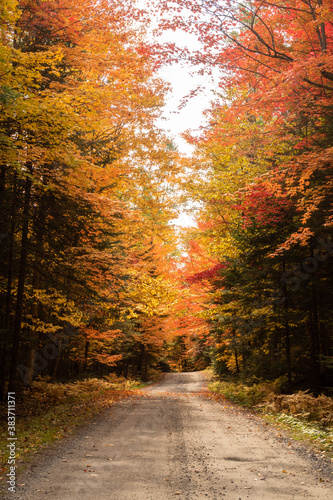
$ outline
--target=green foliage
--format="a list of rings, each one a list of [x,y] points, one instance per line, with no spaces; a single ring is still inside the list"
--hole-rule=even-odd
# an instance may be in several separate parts
[[[294,439],[298,440],[307,441],[319,449],[331,452],[333,451],[333,431],[330,427],[325,429],[313,422],[305,422],[302,419],[283,413],[274,415],[274,420],[282,426],[290,431]]]
[[[216,381],[209,384],[209,389],[214,392],[222,394],[232,401],[245,407],[252,408],[266,400],[273,393],[275,393],[279,390],[275,388],[273,383],[266,382],[249,385],[244,384],[240,381],[225,381]]]

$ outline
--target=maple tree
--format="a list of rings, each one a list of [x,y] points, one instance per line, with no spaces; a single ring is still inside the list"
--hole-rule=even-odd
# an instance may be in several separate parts
[[[327,296],[331,297],[331,281],[328,274],[329,238],[332,233],[332,125],[332,7],[329,1],[302,0],[290,2],[251,1],[247,2],[210,0],[203,2],[195,0],[162,2],[160,29],[182,29],[196,35],[202,44],[198,50],[165,44],[155,46],[156,58],[162,53],[172,62],[186,60],[197,66],[200,73],[207,73],[218,67],[220,71],[220,87],[210,111],[208,126],[204,127],[201,136],[186,136],[197,148],[189,166],[191,172],[183,187],[197,208],[197,230],[193,230],[193,236],[215,262],[208,270],[205,265],[196,275],[205,275],[210,285],[210,311],[207,317],[213,332],[214,358],[219,370],[243,371],[266,377],[286,376],[289,387],[305,376],[302,367],[303,360],[309,360],[311,373],[308,377],[317,388],[331,377],[324,361],[332,355],[332,330],[328,325],[331,308],[327,308]],[[325,299],[321,298],[320,287],[326,291]],[[307,264],[307,258],[313,261],[313,267]],[[297,292],[302,298],[301,305],[297,299]],[[323,265],[318,267],[321,256]]]
[[[256,1],[243,4],[236,1],[224,2],[214,1],[202,2],[180,1],[168,3],[168,7],[174,3],[174,16],[165,16],[161,23],[162,29],[179,27],[197,34],[202,44],[200,51],[193,52],[168,46],[170,58],[187,57],[194,63],[204,64],[204,72],[217,65],[223,69],[220,84],[223,97],[230,102],[224,114],[224,122],[219,121],[220,105],[218,105],[213,120],[219,122],[206,134],[223,137],[222,141],[235,147],[235,141],[244,142],[248,158],[260,144],[260,155],[267,166],[285,165],[290,184],[300,195],[299,207],[304,213],[303,224],[292,238],[305,241],[312,231],[306,224],[323,196],[315,183],[304,195],[304,184],[308,186],[316,175],[325,176],[327,190],[325,196],[329,197],[332,189],[329,165],[331,164],[330,121],[330,109],[332,97],[332,12],[330,2],[303,0],[291,2],[280,1],[276,2]],[[238,126],[234,134],[227,125],[247,121],[250,125],[245,129]],[[330,224],[331,218],[328,212],[326,222]],[[250,147],[246,146],[253,139]]]
[[[176,173],[176,152],[169,152],[167,137],[153,125],[160,112],[167,86],[154,75],[155,65],[144,42],[144,26],[147,18],[129,2],[93,2],[86,0],[78,4],[70,0],[7,2],[1,13],[1,59],[3,78],[1,84],[1,140],[4,146],[1,150],[1,243],[1,306],[4,310],[1,349],[1,391],[9,377],[10,387],[14,388],[18,363],[26,382],[40,374],[66,377],[94,362],[97,371],[114,364],[123,356],[112,348],[122,332],[126,335],[126,325],[113,326],[131,305],[134,286],[147,270],[144,253],[153,234],[166,256],[173,249],[174,241],[168,221],[175,216],[175,208],[170,207],[166,184],[171,191]],[[59,348],[54,356],[47,357],[51,337]],[[160,279],[156,278],[150,288],[158,290]],[[41,350],[46,353],[46,358],[38,365]]]

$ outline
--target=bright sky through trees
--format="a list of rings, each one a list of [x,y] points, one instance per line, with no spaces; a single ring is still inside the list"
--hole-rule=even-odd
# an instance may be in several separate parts
[[[195,74],[195,67],[187,63],[183,62],[179,63],[167,64],[161,67],[158,73],[163,79],[171,84],[171,85],[163,115],[163,119],[158,121],[159,126],[169,132],[180,152],[188,155],[192,153],[193,147],[185,140],[181,136],[186,130],[190,130],[195,133],[201,126],[205,124],[205,118],[203,113],[209,106],[212,99],[214,99],[214,91],[218,88],[218,84],[211,75],[199,75]],[[160,36],[156,37],[152,34],[152,39],[156,40],[160,43],[174,43],[178,46],[194,50],[200,50],[201,45],[196,36],[179,29],[174,30],[167,30]],[[156,27],[158,22],[158,18],[155,10],[151,6],[151,19],[152,21],[150,29],[152,32]],[[144,0],[138,0],[137,5],[139,8],[146,9],[150,8]],[[187,97],[189,93],[197,90],[196,95],[188,99]]]
[[[189,154],[193,151],[193,147],[182,138],[181,134],[187,130],[196,131],[205,123],[204,110],[208,108],[211,101],[214,97],[214,84],[216,90],[217,86],[210,75],[197,75],[193,73],[193,68],[183,62],[166,65],[159,70],[160,76],[171,84],[171,87],[164,113],[164,120],[159,121],[159,125],[170,132],[180,152]],[[158,38],[162,42],[171,42],[186,47],[201,47],[195,37],[179,30],[175,31],[168,30],[163,37]],[[196,96],[187,99],[186,97],[190,92],[197,90]]]
[[[158,125],[171,135],[170,136],[180,152],[186,155],[192,155],[194,147],[185,140],[182,136],[183,133],[190,130],[192,135],[196,135],[200,132],[200,128],[207,123],[204,114],[205,110],[209,108],[211,102],[216,97],[215,93],[218,87],[218,83],[214,81],[214,74],[206,75],[199,75],[195,73],[195,68],[186,62],[167,64],[161,67],[158,73],[165,80],[171,84],[170,91],[168,95],[162,119],[158,120]],[[158,38],[160,43],[174,43],[185,48],[200,49],[200,44],[195,36],[180,30],[173,31],[168,29],[163,35]],[[172,222],[181,227],[192,226],[194,223],[193,218],[185,212],[181,212],[179,217]],[[195,94],[189,97],[189,94],[195,91]]]

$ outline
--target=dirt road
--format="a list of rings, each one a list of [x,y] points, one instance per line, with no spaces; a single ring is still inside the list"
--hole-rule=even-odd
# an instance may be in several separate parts
[[[125,400],[105,412],[74,436],[65,440],[52,451],[40,456],[39,465],[18,476],[18,488],[15,494],[7,494],[6,499],[109,500],[169,500],[174,498],[187,499],[234,500],[333,499],[332,483],[333,475],[330,470],[320,470],[322,465],[305,452],[301,452],[279,436],[279,432],[244,411],[226,403],[222,404],[204,398],[196,393],[204,384],[203,374],[198,373],[167,374],[163,382],[145,391],[143,396]]]

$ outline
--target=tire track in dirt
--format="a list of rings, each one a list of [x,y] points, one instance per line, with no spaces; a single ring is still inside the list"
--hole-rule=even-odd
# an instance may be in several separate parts
[[[199,392],[205,386],[205,377],[200,373],[182,373],[178,374],[167,374],[162,382],[142,392],[141,396],[121,401],[92,421],[88,425],[47,452],[40,455],[38,464],[32,465],[18,477],[17,493],[5,496],[6,500],[34,500],[38,499],[65,500],[169,500],[175,498],[185,499],[272,500],[331,499],[333,495],[332,484],[332,470],[320,471],[320,464],[312,461],[306,453],[282,440],[274,429],[248,413],[231,404],[222,404],[203,397]]]

